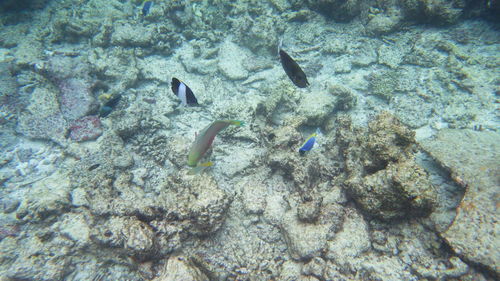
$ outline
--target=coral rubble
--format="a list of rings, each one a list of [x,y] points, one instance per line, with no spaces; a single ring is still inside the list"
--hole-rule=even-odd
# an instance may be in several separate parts
[[[499,37],[494,17],[499,1],[389,0],[155,1],[147,14],[142,13],[142,1],[69,0],[65,1],[5,1],[0,2],[0,280],[425,280],[497,280],[499,275],[498,232],[498,131]],[[214,163],[201,174],[189,175],[187,164],[188,149],[204,127],[219,119],[242,119],[246,126],[228,128],[216,136],[202,159]],[[278,47],[285,49],[302,67],[310,85],[306,88],[293,87],[279,63]],[[195,91],[200,106],[184,107],[170,89],[171,77],[177,77]],[[302,156],[298,150],[313,132],[318,132],[314,147]],[[112,111],[99,111],[109,105]]]

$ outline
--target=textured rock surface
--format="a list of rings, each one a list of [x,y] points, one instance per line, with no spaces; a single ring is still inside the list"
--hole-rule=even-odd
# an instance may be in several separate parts
[[[198,268],[189,263],[188,259],[185,257],[177,256],[173,256],[168,259],[166,264],[160,272],[158,277],[152,280],[155,281],[202,281],[209,280],[207,276],[201,272]]]
[[[402,218],[406,216],[424,216],[430,214],[436,204],[436,192],[428,177],[427,173],[415,163],[413,152],[414,141],[413,132],[403,125],[393,116],[385,112],[378,115],[375,120],[370,122],[368,130],[363,137],[358,132],[345,151],[349,178],[346,183],[347,190],[367,215],[374,216],[384,219],[391,219]],[[341,131],[349,128],[348,122],[346,127],[339,127],[338,136],[350,133]]]
[[[444,167],[449,170],[457,183],[466,186],[466,192],[457,210],[457,216],[448,230],[442,233],[443,236],[454,250],[458,254],[464,258],[483,265],[500,274],[499,259],[500,261],[500,251],[497,246],[500,242],[500,227],[498,223],[500,217],[497,209],[499,201],[498,187],[500,183],[498,162],[500,164],[500,136],[495,132],[480,132],[468,130],[442,130],[435,139],[422,142],[424,149]]]
[[[358,0],[322,0],[318,1],[307,1],[308,4],[312,9],[324,14],[329,17],[342,22],[348,21],[358,15],[361,10],[361,5],[360,5],[362,1]]]
[[[94,100],[90,93],[90,89],[89,82],[81,79],[70,78],[59,82],[58,86],[60,90],[59,100],[60,104],[60,109],[62,114],[66,120],[70,122],[82,117],[88,114],[94,108]]]
[[[328,227],[323,225],[315,225],[302,223],[296,218],[296,214],[292,212],[288,212],[284,218],[282,227],[284,231],[284,235],[289,248],[290,254],[294,259],[301,260],[308,260],[314,257],[319,257],[325,248],[328,230]]]
[[[242,80],[248,78],[248,71],[244,67],[244,63],[247,58],[246,50],[242,49],[237,45],[228,40],[226,40],[220,48],[219,53],[218,67],[222,74],[228,78],[234,80]]]
[[[49,139],[62,144],[64,141],[67,129],[67,122],[58,109],[59,104],[57,100],[57,96],[56,92],[42,88],[36,88],[31,97],[31,101],[25,112],[19,116],[17,128],[17,131],[31,138],[38,139]]]
[[[367,235],[368,227],[364,219],[358,214],[351,209],[346,212],[346,219],[343,225],[343,229],[338,233],[333,240],[328,242],[327,247],[326,257],[342,267],[352,259],[361,256],[362,254],[370,249],[370,242]]]
[[[85,116],[87,117],[80,118],[71,122],[69,128],[70,134],[69,136],[72,140],[80,142],[84,141],[93,140],[99,137],[102,133],[101,122],[99,117],[95,116]]]
[[[70,203],[69,198],[69,193],[70,183],[67,175],[63,175],[56,173],[48,177],[35,183],[33,187],[34,191],[24,198],[24,199],[16,210],[16,217],[26,221],[43,221],[49,217],[52,219],[63,212],[67,208]],[[67,178],[62,182],[61,178]]]
[[[17,95],[0,95],[3,105],[15,106],[0,123],[0,280],[178,280],[185,277],[189,280],[485,280],[496,277],[485,263],[493,261],[465,246],[473,234],[446,233],[464,191],[429,156],[415,158],[414,134],[397,119],[416,131],[419,140],[445,128],[479,128],[480,133],[498,130],[498,29],[482,17],[487,1],[396,0],[156,1],[147,16],[141,15],[141,1],[65,1],[44,1],[44,10],[1,10],[0,61],[7,62],[8,73],[0,73],[0,89]],[[223,130],[204,157],[215,164],[199,175],[187,175],[186,155],[197,133],[214,119],[242,119],[247,126]],[[93,142],[68,141],[70,122],[96,114],[98,108],[92,102],[103,94],[123,97],[110,115],[102,119],[102,135]],[[294,87],[284,72],[276,53],[279,42],[305,70],[311,85],[305,89]],[[169,86],[173,75],[190,85],[202,106],[183,108]],[[307,137],[319,127],[322,131],[313,150],[300,157],[297,150]],[[425,167],[438,191],[437,201],[422,169],[416,163]],[[458,215],[473,213],[470,203]],[[386,109],[399,118],[385,114],[372,118]],[[489,5],[491,15],[497,6]]]

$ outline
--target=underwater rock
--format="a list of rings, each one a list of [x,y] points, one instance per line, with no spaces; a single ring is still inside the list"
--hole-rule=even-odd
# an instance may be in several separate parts
[[[77,243],[77,247],[85,247],[89,246],[90,242],[90,227],[92,224],[92,216],[88,213],[79,213],[81,214],[73,213],[67,213],[62,216],[60,221],[54,225],[56,230],[63,235],[64,235]]]
[[[163,266],[159,273],[159,276],[153,279],[152,281],[205,281],[209,279],[202,271],[191,263],[186,257],[180,256],[173,256],[168,259],[167,263]]]
[[[346,129],[352,131],[348,125],[344,128],[340,126],[336,135],[346,137],[343,142],[347,141],[347,148],[343,149],[346,156],[346,168],[350,177],[346,183],[346,190],[367,215],[377,217],[385,220],[398,219],[408,216],[424,216],[429,214],[436,203],[436,195],[434,187],[429,180],[426,172],[415,163],[414,154],[414,133],[402,124],[393,116],[387,112],[383,112],[370,122],[368,131],[355,133],[350,137],[348,132],[342,132]],[[344,123],[339,119],[340,124]]]
[[[65,137],[67,129],[67,123],[61,114],[57,114],[46,116],[42,119],[38,116],[34,116],[26,114],[22,114],[18,120],[18,124],[16,130],[20,133],[30,138],[34,139],[38,139],[51,140],[59,144],[64,145],[65,141]]]
[[[393,15],[377,14],[372,17],[369,21],[365,27],[367,33],[373,35],[377,36],[387,34],[392,32],[397,29],[400,23],[401,18],[397,16]]]
[[[275,54],[279,41],[279,37],[284,31],[287,25],[281,17],[273,14],[267,14],[266,10],[260,15],[255,17],[252,21],[246,20],[234,21],[233,24],[234,33],[237,37],[237,42],[241,42],[241,44],[249,49],[256,54],[261,56],[264,55]]]
[[[378,63],[386,65],[393,69],[396,69],[402,62],[405,55],[403,51],[401,46],[395,45],[397,46],[391,46],[384,44],[382,45],[381,45],[377,51],[378,55]]]
[[[66,10],[60,9],[62,13],[55,17],[54,16],[51,36],[53,41],[73,43],[73,44],[77,42],[92,38],[94,34],[98,32],[102,19],[92,19],[85,17],[75,17],[71,16],[70,12]],[[65,15],[60,15],[65,12]]]
[[[128,47],[147,47],[157,43],[155,41],[156,34],[155,29],[153,25],[138,25],[136,24],[132,25],[128,23],[121,22],[114,25],[114,30],[111,36],[111,45],[118,45]]]
[[[348,267],[350,262],[351,262],[365,252],[369,251],[371,246],[370,237],[368,230],[368,225],[362,216],[354,208],[346,208],[346,216],[342,228],[331,241],[328,241],[326,251],[325,258],[331,260],[341,267],[344,268]]]
[[[268,136],[270,139],[270,148],[267,153],[267,164],[272,170],[282,173],[285,178],[292,180],[295,186],[300,190],[306,193],[309,188],[313,188],[316,184],[329,181],[333,177],[339,174],[337,159],[329,157],[322,152],[315,151],[320,147],[312,148],[304,157],[300,156],[299,149],[304,140],[307,136],[301,136],[294,127],[301,123],[303,119],[299,119],[297,123],[293,125],[281,127],[272,130]],[[328,138],[320,136],[318,142],[326,143]],[[334,148],[332,151],[336,151]]]
[[[328,17],[330,17],[337,21],[342,22],[348,22],[359,14],[361,10],[362,5],[362,0],[321,0],[317,1],[313,0],[308,0],[307,5],[313,10],[323,14]]]
[[[500,160],[500,138],[497,132],[447,129],[439,131],[435,139],[425,140],[421,142],[422,147],[445,168],[450,171],[455,182],[466,189],[464,197],[457,209],[457,215],[450,227],[441,234],[457,254],[465,259],[484,266],[500,275],[500,267],[498,262],[500,258],[500,249],[495,246],[499,244],[500,232],[498,206],[498,186],[500,181],[498,176],[500,172],[498,164]]]
[[[288,204],[285,200],[282,195],[272,195],[267,198],[267,203],[266,208],[264,214],[264,218],[267,223],[274,225],[280,225],[283,221],[286,210],[289,208]]]
[[[320,257],[315,257],[310,261],[306,264],[304,266],[302,269],[302,273],[307,276],[312,276],[319,279],[316,280],[321,280],[325,279],[323,277],[324,271],[327,265],[326,264],[325,260]]]
[[[458,257],[451,257],[448,262],[453,266],[450,268],[445,269],[437,268],[428,268],[426,267],[413,265],[412,268],[414,270],[422,277],[431,279],[436,280],[448,280],[452,278],[458,278],[462,280],[466,280],[465,275],[469,270],[469,266],[465,263]]]
[[[4,0],[0,5],[0,10],[3,12],[9,12],[28,11],[34,9],[40,9],[44,7],[48,2],[51,2],[48,0]]]
[[[69,128],[70,134],[70,138],[75,141],[79,142],[91,140],[94,140],[99,137],[102,133],[101,123],[99,117],[95,116],[87,116],[76,120],[71,123]]]
[[[37,139],[51,140],[59,144],[64,144],[67,128],[67,122],[63,117],[59,109],[59,104],[57,99],[57,95],[53,90],[42,88],[36,88],[31,95],[30,102],[25,111],[19,116],[16,130],[20,133],[30,138]]]
[[[141,72],[141,75],[146,79],[156,80],[163,83],[169,83],[172,75],[172,70],[179,66],[173,63],[162,56],[148,56],[144,58],[139,60],[138,61],[138,68]]]
[[[351,57],[347,55],[342,55],[336,58],[335,58],[331,66],[334,72],[340,74],[346,73],[350,73],[351,72],[353,67]]]
[[[356,106],[357,100],[357,99],[355,95],[352,90],[346,87],[341,85],[332,84],[328,86],[328,91],[331,95],[335,96],[337,100],[336,101],[335,110],[343,111],[347,111],[351,109]]]
[[[0,125],[11,120],[16,120],[18,113],[22,111],[25,106],[26,101],[23,101],[21,97],[18,92],[18,84],[15,77],[14,73],[11,72],[12,67],[12,63],[2,62],[1,57],[0,60]]]
[[[86,197],[87,196],[86,192],[84,188],[76,188],[72,190],[71,195],[71,201],[72,205],[76,207],[80,207],[84,206],[88,208],[89,207],[89,203]]]
[[[60,109],[62,114],[67,121],[71,122],[88,114],[88,113],[96,108],[95,100],[92,96],[90,92],[90,87],[87,81],[80,79],[71,78],[69,79],[62,80],[57,84],[61,92],[59,97]]]
[[[303,95],[296,109],[297,114],[306,118],[307,119],[306,123],[308,126],[312,126],[316,127],[321,125],[324,121],[332,115],[337,106],[337,99],[334,95],[330,95],[323,91],[313,91],[307,93]]]
[[[219,52],[218,67],[223,75],[232,80],[242,80],[248,78],[248,71],[244,67],[244,62],[248,59],[249,55],[246,50],[233,43],[228,39],[221,45]]]
[[[422,127],[428,125],[429,121],[427,121],[431,118],[433,111],[433,103],[422,102],[422,98],[416,94],[412,94],[404,95],[404,98],[397,98],[394,103],[395,114],[399,119],[402,122],[407,126],[412,129],[417,129]]]
[[[224,191],[220,189],[212,178],[206,177],[191,176],[182,174],[170,176],[158,189],[162,191],[153,198],[132,183],[132,175],[128,172],[119,173],[113,183],[109,178],[100,179],[94,189],[87,189],[87,196],[91,210],[94,214],[105,217],[110,216],[114,218],[106,223],[107,228],[102,228],[95,235],[96,240],[109,247],[118,247],[123,252],[132,251],[136,257],[141,259],[155,255],[163,256],[179,249],[183,242],[189,237],[198,236],[204,237],[213,233],[219,229],[223,223],[230,199]],[[83,183],[88,184],[95,181],[89,176],[80,174],[78,182],[88,177]],[[125,239],[121,238],[120,233],[126,233]],[[134,218],[141,218],[141,222]],[[119,196],[115,192],[119,190]]]
[[[135,57],[133,49],[127,49],[122,47],[106,48],[107,49],[97,47],[89,54],[88,59],[92,69],[93,74],[100,77],[107,82],[111,81],[110,86],[110,92],[117,93],[122,93],[124,89],[127,89],[136,83],[140,72],[138,68],[137,69],[138,60],[130,60],[131,57]]]
[[[366,172],[370,173],[382,168],[389,162],[395,162],[400,159],[412,158],[414,151],[415,142],[414,137],[415,133],[403,124],[394,116],[388,112],[384,111],[376,116],[369,124],[368,127],[367,142],[365,143],[367,151],[370,155],[365,155],[363,161],[363,165],[368,171]]]
[[[45,76],[50,80],[57,83],[59,80],[61,88],[78,88],[76,89],[69,89],[72,90],[80,90],[88,92],[90,87],[85,84],[89,78],[90,68],[88,62],[81,56],[74,57],[74,55],[78,55],[78,52],[73,53],[69,51],[66,55],[63,51],[63,54],[55,54],[50,56],[47,60],[35,65],[35,70]],[[70,79],[76,79],[74,82]],[[75,86],[71,85],[75,83]],[[71,80],[67,82],[66,80]]]
[[[186,194],[187,198],[182,198],[184,203],[189,202],[183,211],[190,220],[191,220],[189,233],[202,236],[207,235],[216,231],[220,228],[225,218],[226,211],[229,206],[230,199],[224,191],[217,186],[216,182],[212,179],[205,177],[200,179],[185,179],[185,184],[191,185],[191,194]]]
[[[0,258],[0,271],[2,276],[8,280],[38,280],[42,281],[61,280],[71,271],[71,261],[67,258],[68,254],[73,249],[73,242],[68,241],[68,239],[46,228],[34,227],[21,239],[3,239],[0,243],[0,247],[2,250],[2,255]]]
[[[302,263],[291,260],[287,260],[285,261],[284,261],[281,267],[280,278],[277,280],[302,280],[301,277],[301,269],[303,265]]]
[[[352,66],[366,67],[371,65],[377,62],[377,54],[375,49],[375,45],[370,41],[364,41],[354,52],[354,53],[351,59]],[[336,51],[333,53],[343,53],[346,51],[344,50],[331,50],[329,51]]]
[[[0,224],[0,241],[7,237],[15,237],[19,235],[20,230],[21,230],[19,226],[14,224],[4,224],[2,221]]]
[[[267,202],[266,201],[266,194],[267,188],[265,184],[257,182],[256,183],[254,179],[250,178],[248,179],[244,179],[236,185],[241,188],[242,192],[241,196],[242,198],[244,209],[247,214],[262,214],[266,207]]]
[[[322,198],[313,197],[313,199],[300,203],[297,208],[297,215],[299,219],[303,222],[313,222],[317,220],[320,213],[321,207]]]
[[[386,71],[374,72],[369,75],[368,78],[370,85],[371,94],[375,95],[386,101],[390,101],[394,94],[397,89],[399,74],[396,70],[388,70]]]
[[[430,214],[436,204],[435,191],[427,176],[426,172],[412,160],[407,161],[400,161],[396,163],[391,163],[384,169],[375,173],[362,177],[360,182],[357,178],[349,180],[347,189],[356,202],[368,215],[378,217],[386,220],[395,219],[411,216],[424,216]]]
[[[403,12],[407,20],[416,20],[422,23],[432,23],[440,25],[447,25],[456,23],[457,21],[462,15],[467,6],[468,0],[457,0],[453,1],[443,0],[436,0],[432,1],[422,0],[405,0],[401,3],[403,10]]]
[[[20,220],[24,221],[37,222],[43,221],[50,218],[55,218],[69,208],[70,204],[69,197],[69,191],[71,184],[68,175],[60,171],[59,171],[44,179],[33,183],[32,192],[27,193],[16,212],[16,217]]]
[[[124,217],[112,216],[101,223],[101,227],[97,229],[92,229],[91,238],[102,246],[105,246],[120,249],[121,253],[132,256],[137,259],[142,260],[152,257],[158,253],[158,249],[154,248],[155,234],[152,228],[148,224],[141,221],[134,217]]]
[[[20,40],[19,45],[14,49],[14,53],[15,61],[16,65],[23,67],[27,67],[31,66],[34,62],[39,61],[40,57],[42,57],[43,52],[44,48],[42,42],[34,36],[24,36],[22,40]]]
[[[283,233],[282,233],[288,246],[289,253],[294,260],[308,260],[314,257],[319,257],[326,247],[327,237],[329,229],[327,225],[317,225],[300,222],[297,218],[295,212],[290,211],[285,214],[281,227]]]
[[[136,220],[128,220],[125,226],[119,234],[123,236],[125,250],[133,252],[135,256],[139,258],[146,257],[157,250],[153,248],[154,244],[154,238],[155,234],[152,228],[147,224],[143,222]]]

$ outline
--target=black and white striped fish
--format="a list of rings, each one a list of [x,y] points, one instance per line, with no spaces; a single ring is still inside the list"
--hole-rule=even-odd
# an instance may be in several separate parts
[[[185,106],[194,106],[198,105],[198,102],[191,89],[185,84],[181,81],[176,78],[172,78],[171,84],[171,88],[174,93],[178,96],[181,101],[181,104]]]

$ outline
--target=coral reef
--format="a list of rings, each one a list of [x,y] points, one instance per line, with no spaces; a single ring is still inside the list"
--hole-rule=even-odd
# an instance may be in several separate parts
[[[353,139],[343,148],[348,176],[346,183],[347,191],[367,215],[377,217],[384,220],[399,219],[409,216],[429,215],[436,203],[436,194],[433,186],[429,180],[426,172],[416,164],[413,156],[415,143],[413,133],[387,112],[382,112],[370,123],[366,132],[356,132],[351,128],[349,120],[338,120],[341,125],[336,133],[338,137],[351,135]]]
[[[329,17],[341,22],[349,21],[359,14],[361,10],[363,1],[359,0],[323,0],[319,1],[307,1],[307,5],[312,9],[324,14]]]
[[[492,22],[499,1],[389,0],[155,1],[147,16],[142,14],[142,1],[8,1],[0,3],[0,140],[0,253],[1,280],[228,280],[497,280],[498,274],[496,210],[498,115],[498,30]],[[186,165],[188,150],[200,130],[217,119],[240,119],[247,125],[219,133],[203,159],[214,163],[201,174],[189,175]],[[279,44],[302,66],[310,84],[307,88],[297,88],[289,81],[276,53]],[[171,90],[172,76],[187,82],[199,100],[199,107],[183,107]],[[301,156],[297,149],[316,129],[321,129],[313,149]],[[107,116],[96,116],[108,97],[122,97]]]
[[[23,109],[26,105],[22,98],[19,94],[17,89],[18,85],[13,72],[12,71],[12,64],[7,62],[0,62],[0,126],[4,126],[8,123],[15,123],[10,121],[16,121],[18,115]]]
[[[65,120],[58,107],[59,103],[58,104],[56,93],[50,89],[38,88],[33,91],[31,97],[31,101],[24,112],[18,117],[18,122],[16,130],[20,133],[28,137],[35,139],[48,139],[60,144],[64,144],[68,125],[68,122]]]
[[[87,117],[80,118],[70,123],[69,132],[70,130],[69,136],[72,140],[80,142],[82,141],[93,140],[97,138],[102,134],[101,123],[99,117],[95,116],[85,116]]]
[[[198,281],[209,280],[207,276],[204,274],[197,268],[189,263],[188,259],[185,257],[176,257],[172,256],[174,257],[169,258],[166,264],[160,272],[158,277],[152,280],[155,281],[175,281],[179,280],[192,281]]]

